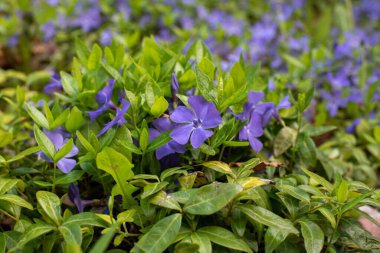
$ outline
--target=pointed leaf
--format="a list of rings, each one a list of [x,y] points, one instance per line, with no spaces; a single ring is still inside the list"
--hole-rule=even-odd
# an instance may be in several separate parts
[[[62,219],[61,214],[61,206],[60,199],[53,193],[45,191],[38,191],[36,194],[37,200],[42,210],[40,211],[42,215],[45,215],[51,219],[56,225],[60,224]]]
[[[313,222],[309,220],[303,220],[298,222],[301,224],[301,231],[302,235],[304,238],[305,242],[305,246],[307,253],[317,253],[321,252],[324,244],[324,234],[322,230],[318,225]]]

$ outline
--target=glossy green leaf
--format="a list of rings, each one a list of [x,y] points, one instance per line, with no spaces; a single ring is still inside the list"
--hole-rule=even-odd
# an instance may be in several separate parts
[[[149,203],[167,208],[176,210],[180,211],[182,210],[179,204],[175,199],[170,196],[164,191],[159,191],[155,196],[150,199]]]
[[[83,114],[75,105],[71,110],[70,115],[69,115],[65,124],[65,126],[68,131],[73,133],[74,132],[84,123],[84,119]]]
[[[155,223],[148,233],[144,234],[138,242],[137,241],[136,247],[146,252],[155,253],[161,253],[169,246],[174,242],[181,226],[182,214],[173,214],[162,219]]]
[[[55,147],[52,142],[46,135],[46,134],[41,131],[37,126],[38,125],[34,125],[34,134],[37,142],[39,146],[46,156],[53,160],[56,152]]]
[[[290,233],[297,234],[299,233],[297,229],[295,228],[290,220],[282,218],[279,216],[268,210],[258,206],[256,206],[249,204],[245,204],[237,206],[237,208],[241,209],[243,213],[245,213],[248,217],[248,218],[253,220],[264,225],[275,228],[284,232],[285,233]]]
[[[68,74],[65,72],[61,71],[60,73],[63,90],[64,90],[66,94],[72,97],[75,97],[78,93],[78,85],[76,79],[72,76]]]
[[[0,180],[0,195],[2,195],[7,192],[11,189],[16,186],[16,184],[20,181],[17,179],[13,179],[5,178],[1,177]]]
[[[73,144],[73,139],[71,139],[65,143],[61,148],[61,149],[57,151],[54,157],[54,160],[56,163],[63,158],[72,150],[74,143]]]
[[[94,44],[91,52],[89,57],[87,61],[87,67],[90,71],[91,70],[98,68],[102,59],[102,50],[98,44]]]
[[[130,162],[125,156],[120,153],[109,147],[105,147],[102,152],[98,153],[97,158],[96,156],[96,161],[98,168],[106,172],[111,175],[119,187],[123,196],[124,201],[130,204],[135,203],[131,195],[131,193],[127,190],[131,188],[128,185],[127,180],[133,178],[134,174],[132,170],[133,166]]]
[[[265,253],[270,253],[272,252],[285,240],[289,233],[278,229],[273,227],[269,227],[265,234],[264,240],[265,242]]]
[[[62,222],[62,225],[69,226],[73,225],[71,224],[76,224],[80,226],[89,226],[104,227],[108,227],[109,224],[103,219],[96,214],[91,212],[83,212],[71,216]]]
[[[277,187],[280,191],[281,192],[289,195],[293,197],[302,201],[309,202],[310,202],[310,197],[308,193],[297,187],[291,186],[292,185],[280,184],[282,185],[277,185]]]
[[[104,253],[107,249],[113,237],[116,232],[117,228],[116,224],[114,224],[114,225],[107,229],[108,230],[102,230],[105,232],[96,242],[89,252],[90,253]]]
[[[96,154],[96,151],[89,141],[86,140],[88,139],[85,139],[83,135],[78,131],[76,131],[76,134],[80,142],[88,152],[90,152],[94,154]]]
[[[184,207],[184,211],[191,214],[202,215],[209,215],[214,213],[218,211],[228,204],[231,200],[237,196],[243,189],[239,184],[217,183],[213,183],[202,187],[198,190],[196,194],[191,195],[189,199],[186,203]]]
[[[337,224],[336,225],[336,220],[334,214],[328,209],[324,207],[321,207],[317,209],[330,223],[333,228],[335,228]]]
[[[154,194],[162,189],[170,183],[167,182],[159,182],[155,183],[150,183],[145,186],[144,187],[143,194],[142,192],[141,198],[143,199]]]
[[[199,245],[186,242],[182,242],[180,243],[179,243],[175,246],[174,253],[191,253],[198,252],[199,248]]]
[[[220,245],[224,247],[241,251],[246,252],[253,252],[245,241],[241,239],[228,230],[222,227],[214,226],[207,226],[199,229],[196,232],[201,235],[207,236],[211,242]]]
[[[195,232],[192,232],[191,234],[191,238],[192,242],[200,246],[198,252],[201,253],[207,253],[212,252],[212,247],[211,242],[208,236],[207,235]]]
[[[348,194],[349,194],[348,183],[346,180],[342,180],[337,190],[337,198],[338,202],[343,203],[347,200]]]
[[[315,223],[309,220],[302,220],[298,222],[301,224],[301,232],[305,242],[305,248],[307,252],[308,253],[317,253],[321,252],[324,244],[324,234],[321,228]]]
[[[203,167],[204,165],[205,167],[221,173],[224,174],[233,175],[231,168],[226,163],[218,161],[209,161],[202,163]]]
[[[5,201],[14,204],[18,206],[27,208],[28,209],[33,210],[33,206],[28,202],[19,196],[18,195],[10,194],[5,194],[0,196],[0,201]]]
[[[45,116],[38,110],[34,107],[26,103],[25,102],[25,106],[27,111],[29,115],[33,120],[36,124],[45,129],[49,129],[49,123]]]
[[[16,247],[11,249],[11,251],[13,251],[17,249],[21,249],[29,242],[41,236],[54,230],[55,228],[56,227],[51,225],[45,224],[35,224],[30,226],[29,226],[27,230],[22,235],[19,239],[19,240]]]
[[[7,247],[5,235],[1,232],[0,233],[0,253],[5,253],[6,251],[6,245]]]
[[[164,132],[166,133],[163,133],[151,141],[148,146],[146,150],[146,153],[152,152],[156,150],[158,148],[164,145],[170,141],[171,140],[170,133],[168,132]]]
[[[288,150],[293,144],[294,146],[296,135],[296,131],[293,129],[289,127],[285,127],[281,129],[277,135],[274,141],[274,152],[275,156],[278,156],[282,154]]]
[[[153,116],[158,117],[166,111],[169,105],[169,104],[166,99],[162,96],[161,96],[157,98],[156,98],[152,106],[150,111]]]
[[[69,225],[60,225],[58,229],[62,236],[63,236],[64,240],[67,244],[75,244],[80,245],[82,242],[82,235],[80,227],[78,224],[71,224]]]
[[[62,219],[61,214],[61,206],[60,199],[53,193],[45,191],[38,191],[36,194],[37,200],[42,210],[40,210],[41,214],[46,216],[50,218],[56,225],[60,224]]]
[[[334,188],[332,184],[322,177],[306,169],[302,169],[311,179],[312,180],[317,184],[319,184],[326,188],[327,191],[332,192]]]

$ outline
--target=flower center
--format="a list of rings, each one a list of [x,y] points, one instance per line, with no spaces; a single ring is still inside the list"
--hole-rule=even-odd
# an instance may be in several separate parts
[[[202,121],[199,119],[194,119],[193,122],[193,126],[194,128],[198,128],[201,127]]]

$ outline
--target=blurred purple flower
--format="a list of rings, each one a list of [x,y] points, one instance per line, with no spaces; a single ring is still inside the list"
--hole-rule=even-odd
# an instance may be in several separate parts
[[[17,46],[19,42],[19,35],[17,34],[14,35],[9,37],[8,40],[7,45],[12,48]]]
[[[100,7],[96,5],[94,5],[86,11],[85,12],[81,12],[79,16],[74,20],[74,25],[79,26],[85,34],[92,30],[96,29],[100,26],[102,22],[101,11]]]
[[[170,119],[174,122],[177,123],[174,128],[170,135],[173,140],[180,144],[186,144],[190,138],[191,145],[195,148],[199,148],[203,144],[205,140],[213,135],[213,132],[207,129],[213,128],[219,125],[223,121],[218,111],[215,106],[212,102],[207,102],[203,97],[199,96],[191,96],[188,100],[189,105],[194,109],[192,110],[184,106],[177,107],[175,111],[170,115]]]
[[[51,81],[47,84],[45,85],[44,89],[44,93],[48,95],[52,95],[56,92],[58,92],[62,91],[63,87],[62,89],[61,79],[60,76],[56,73],[54,73],[51,78]]]
[[[77,209],[79,213],[83,212],[85,207],[92,204],[95,201],[91,200],[82,200],[80,196],[80,193],[79,186],[78,186],[71,183],[69,185],[69,190],[68,195],[70,200],[73,202]]]
[[[56,29],[54,24],[52,20],[50,20],[41,27],[42,31],[44,35],[44,40],[45,42],[48,41],[54,37],[56,33]]]
[[[111,44],[113,36],[111,30],[107,29],[102,32],[100,40],[101,44],[108,46]]]
[[[46,3],[51,6],[55,6],[59,4],[60,0],[46,0]]]
[[[352,123],[352,124],[347,127],[346,130],[347,133],[354,134],[356,130],[357,125],[359,125],[361,121],[361,119],[359,118],[357,119],[355,119]]]
[[[149,131],[150,141],[154,140],[157,137],[161,134],[165,132],[169,131],[173,129],[173,125],[170,121],[169,118],[163,117],[153,121],[153,124],[154,128],[150,128]],[[185,145],[180,144],[173,140],[170,140],[170,141],[156,150],[156,157],[159,161],[160,160],[164,157],[170,154],[177,153],[182,153],[186,152]]]

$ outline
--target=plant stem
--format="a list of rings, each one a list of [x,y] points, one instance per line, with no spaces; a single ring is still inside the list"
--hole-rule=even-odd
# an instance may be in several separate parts
[[[53,179],[52,192],[55,193],[55,189],[56,177],[56,164],[54,161],[53,175]]]

